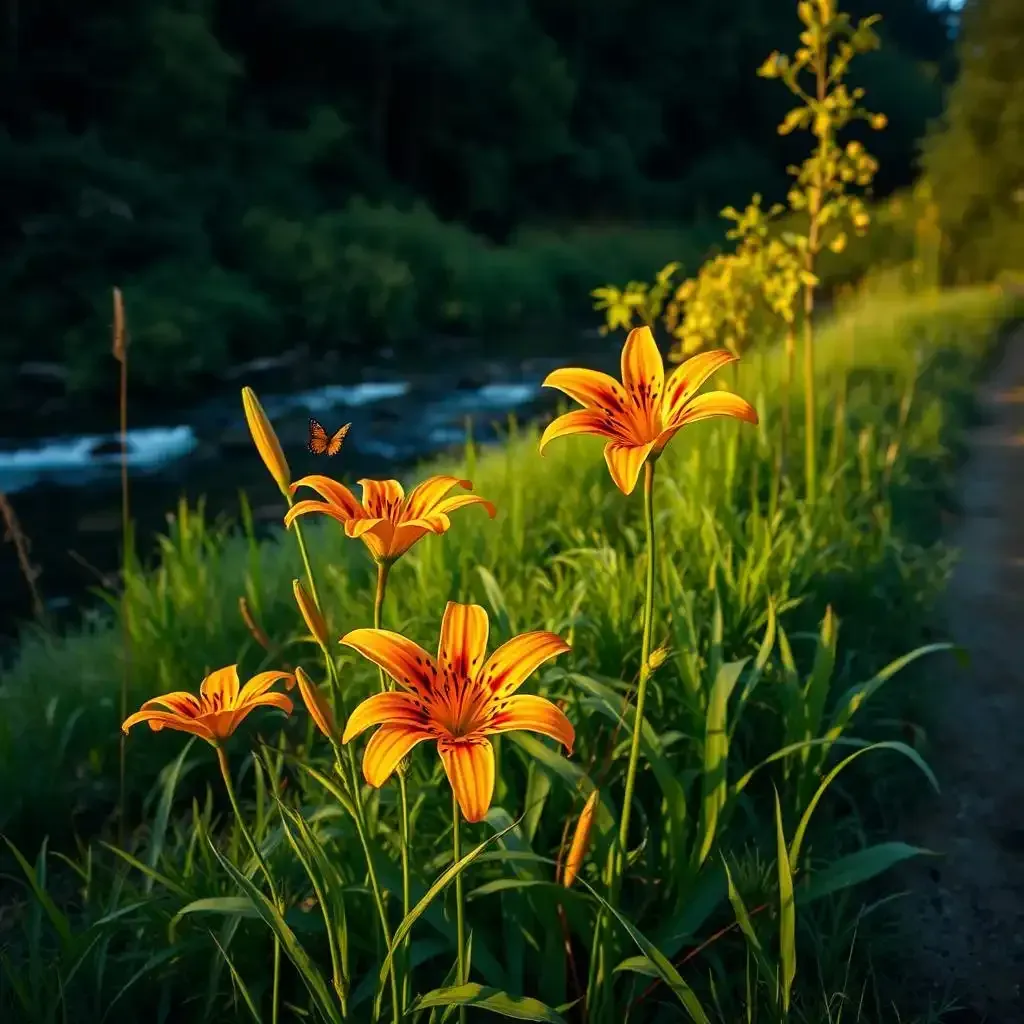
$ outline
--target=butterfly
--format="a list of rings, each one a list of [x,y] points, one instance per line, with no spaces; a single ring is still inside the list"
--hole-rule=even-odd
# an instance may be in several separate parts
[[[352,423],[344,424],[333,436],[329,436],[326,430],[316,419],[310,418],[309,423],[309,438],[307,446],[309,451],[315,455],[325,454],[330,457],[339,453]]]

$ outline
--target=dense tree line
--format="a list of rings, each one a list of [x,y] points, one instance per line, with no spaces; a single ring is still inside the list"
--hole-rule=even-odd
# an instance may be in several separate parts
[[[947,279],[954,281],[986,280],[1007,269],[1024,273],[1024,4],[1017,0],[968,0],[963,12],[959,46],[960,74],[950,94],[945,116],[925,142],[923,166],[936,196],[946,247],[944,258]]]
[[[596,256],[568,225],[596,225],[700,221],[755,191],[781,194],[794,142],[774,134],[787,97],[754,77],[767,52],[790,45],[798,23],[789,0],[502,0],[89,0],[9,0],[5,9],[0,98],[0,265],[4,313],[0,337],[0,391],[22,359],[51,359],[67,365],[73,387],[89,388],[101,372],[111,284],[126,290],[141,373],[163,384],[258,353],[299,337],[323,345],[413,337],[427,329],[483,331],[513,327],[532,312],[561,312],[570,295],[585,309],[585,290],[608,274],[648,272],[657,264],[614,266],[613,244]],[[888,191],[911,180],[919,136],[938,111],[953,64],[945,15],[923,0],[853,0],[842,5],[856,17],[882,8],[884,47],[860,64],[873,109],[886,110],[892,128],[871,142],[883,165],[877,187]],[[523,225],[545,225],[548,233],[523,234]]]

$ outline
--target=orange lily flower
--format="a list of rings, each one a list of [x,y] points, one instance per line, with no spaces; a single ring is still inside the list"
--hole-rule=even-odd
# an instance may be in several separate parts
[[[286,527],[298,516],[314,512],[325,513],[343,524],[347,536],[363,540],[376,562],[390,565],[427,533],[444,534],[450,527],[449,514],[456,509],[473,504],[483,505],[492,519],[496,513],[495,505],[478,495],[444,496],[456,485],[471,490],[472,482],[452,476],[434,476],[420,483],[407,496],[398,480],[359,480],[364,496],[361,504],[346,486],[323,475],[310,475],[291,484],[292,493],[301,486],[309,487],[321,495],[324,501],[304,500],[296,503],[287,513],[284,520]]]
[[[139,711],[129,716],[121,727],[126,735],[132,726],[146,721],[154,732],[166,728],[196,735],[215,746],[230,737],[244,718],[257,706],[272,706],[290,714],[293,704],[287,696],[278,692],[268,692],[275,682],[283,679],[290,690],[295,684],[294,675],[284,671],[266,671],[253,676],[240,690],[237,665],[230,665],[210,673],[202,682],[199,696],[183,691],[172,692],[146,701]]]
[[[630,330],[621,354],[622,384],[603,372],[578,368],[561,368],[548,375],[542,386],[557,388],[585,407],[557,417],[545,430],[540,441],[540,452],[554,438],[581,433],[595,434],[609,439],[603,451],[612,479],[625,495],[634,489],[641,468],[649,458],[656,458],[681,427],[710,417],[727,416],[757,424],[757,413],[747,401],[730,392],[716,391],[697,396],[697,391],[712,375],[739,358],[725,349],[701,353],[678,366],[666,380],[663,360],[648,326]]]
[[[394,679],[401,689],[372,695],[357,706],[348,721],[341,741],[346,743],[370,727],[382,726],[369,741],[363,759],[364,778],[371,786],[382,787],[401,761],[418,743],[433,739],[464,818],[472,823],[481,820],[490,808],[495,778],[494,752],[488,736],[507,731],[530,730],[554,739],[571,751],[575,739],[573,725],[557,706],[541,696],[515,694],[530,674],[548,659],[571,649],[558,634],[541,631],[518,635],[500,646],[485,660],[488,635],[488,615],[482,607],[448,602],[443,616],[437,659],[401,635],[386,630],[365,628],[351,631],[340,640],[375,663]]]

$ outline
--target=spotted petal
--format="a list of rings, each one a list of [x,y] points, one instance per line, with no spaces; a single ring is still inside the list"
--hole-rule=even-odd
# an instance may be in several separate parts
[[[493,652],[480,673],[480,683],[496,699],[501,700],[513,694],[538,667],[551,658],[571,650],[570,646],[557,633],[537,631],[519,635],[504,643]]]
[[[349,489],[344,485],[324,475],[315,474],[301,478],[290,486],[293,495],[297,489],[305,486],[315,491],[331,505],[344,515],[344,519],[363,516],[365,512],[362,506]]]
[[[409,693],[397,691],[374,694],[361,702],[354,710],[347,721],[341,741],[346,744],[365,730],[377,725],[388,724],[396,726],[424,727],[425,723],[425,716],[422,705]]]
[[[642,445],[626,444],[611,442],[606,445],[604,451],[605,460],[614,484],[626,495],[631,494],[635,487],[640,470],[657,443],[655,440]]]
[[[140,711],[165,709],[174,714],[187,718],[197,716],[201,711],[201,706],[199,700],[194,694],[184,691],[176,691],[150,699],[144,702],[141,707]]]
[[[539,453],[543,454],[544,449],[550,441],[561,437],[579,434],[591,434],[607,438],[622,439],[626,437],[624,425],[602,413],[589,410],[575,410],[555,418],[544,430],[539,443]]]
[[[133,726],[146,722],[155,733],[166,727],[175,731],[181,731],[195,735],[211,743],[215,741],[215,736],[205,721],[200,718],[185,718],[169,712],[150,710],[140,710],[127,718],[122,725],[122,730],[126,735]]]
[[[396,480],[384,480],[362,479],[358,481],[363,491],[363,505],[368,515],[372,517],[382,517],[389,518],[392,512],[400,506],[404,499],[404,491],[401,484]]]
[[[239,680],[237,670],[237,665],[230,665],[210,673],[203,681],[200,688],[200,692],[203,698],[218,710],[234,707],[239,695]]]
[[[405,500],[403,515],[403,519],[417,519],[430,513],[451,489],[457,485],[467,490],[472,489],[472,482],[455,476],[437,475],[426,479],[414,487]]]
[[[381,668],[400,685],[425,700],[429,700],[437,673],[437,667],[433,657],[417,644],[399,634],[383,629],[362,628],[351,631],[340,639],[341,643],[358,651]]]
[[[663,360],[650,328],[643,326],[630,331],[621,353],[621,365],[623,385],[626,393],[634,408],[634,414],[639,428],[650,440],[652,433],[659,429],[660,410],[665,383]]]
[[[755,425],[759,422],[757,413],[747,401],[732,392],[714,391],[695,397],[687,404],[672,426],[685,425],[712,417],[725,416],[742,420]]]
[[[484,735],[512,731],[532,731],[551,738],[560,743],[571,753],[575,737],[574,728],[564,713],[551,701],[537,695],[517,694],[505,701],[500,711],[492,717],[481,731]]]
[[[474,604],[461,604],[449,601],[446,606],[441,626],[438,654],[438,667],[443,673],[447,672],[459,679],[473,679],[483,664],[486,653],[489,629],[488,617],[484,608]]]
[[[584,368],[569,367],[555,370],[546,377],[541,386],[556,388],[589,409],[606,412],[613,415],[623,415],[626,409],[626,395],[621,384],[608,374]]]
[[[736,361],[738,357],[727,350],[720,349],[700,353],[685,361],[673,371],[666,385],[664,408],[664,421],[666,426],[673,426],[687,404],[707,380],[726,366]]]

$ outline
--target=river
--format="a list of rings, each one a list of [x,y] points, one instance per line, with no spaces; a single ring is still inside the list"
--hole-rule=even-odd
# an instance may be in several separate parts
[[[344,367],[336,357],[319,366],[267,360],[239,368],[194,405],[181,409],[136,408],[129,397],[128,463],[131,510],[141,555],[152,560],[156,536],[167,529],[167,517],[182,496],[193,504],[203,496],[208,516],[239,516],[239,491],[247,493],[257,525],[265,529],[281,518],[281,499],[255,451],[245,424],[239,392],[243,383],[255,387],[281,438],[295,476],[324,471],[350,482],[363,476],[400,477],[424,459],[463,446],[468,424],[478,444],[494,444],[512,414],[521,422],[554,410],[560,394],[540,388],[546,373],[560,365],[587,365],[615,371],[616,344],[588,332],[556,339],[531,338],[509,347],[460,340],[436,341],[414,356],[383,351],[377,358]],[[89,430],[0,439],[0,485],[30,545],[29,556],[48,615],[62,625],[73,621],[98,600],[89,593],[98,586],[116,586],[121,544],[120,449],[117,408],[112,408],[107,431],[97,430],[95,414]],[[0,545],[0,637],[9,642],[32,615],[31,596],[9,539]],[[350,420],[353,424],[338,463],[305,452],[309,417],[313,416],[331,432]]]

